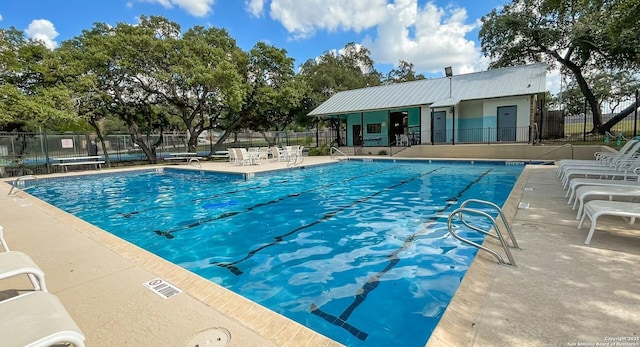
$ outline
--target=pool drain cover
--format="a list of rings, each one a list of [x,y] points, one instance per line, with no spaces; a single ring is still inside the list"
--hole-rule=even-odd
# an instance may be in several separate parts
[[[191,339],[187,345],[189,347],[217,347],[226,346],[230,342],[231,338],[231,334],[227,329],[220,327],[216,327],[203,331],[199,333]]]

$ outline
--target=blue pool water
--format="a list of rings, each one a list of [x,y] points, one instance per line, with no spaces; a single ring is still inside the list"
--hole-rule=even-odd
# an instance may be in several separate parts
[[[309,327],[348,346],[423,346],[442,315],[476,253],[476,249],[463,244],[448,235],[447,216],[465,200],[473,198],[487,200],[502,206],[524,167],[494,163],[474,163],[353,161],[274,173],[259,174],[249,178],[242,175],[171,169],[42,180],[30,193],[101,228]],[[482,237],[462,229],[462,234],[478,242]],[[488,220],[473,221],[488,227]]]

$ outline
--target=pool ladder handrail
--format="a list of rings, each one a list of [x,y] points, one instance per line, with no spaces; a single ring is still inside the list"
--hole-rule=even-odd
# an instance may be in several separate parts
[[[571,147],[571,159],[573,159],[573,144],[564,144],[564,145],[552,149],[543,153],[537,155],[529,159],[529,164],[532,164],[532,161],[536,159],[546,155],[557,151],[562,149],[566,147]]]
[[[7,196],[11,195],[11,194],[15,188],[20,188],[17,186],[22,186],[21,190],[25,190],[36,186],[39,182],[37,177],[33,175],[23,175],[25,176],[20,176],[16,178],[16,180],[11,183],[11,188],[8,193]],[[34,185],[28,187],[24,187],[24,181],[26,180],[35,180],[35,184],[32,184]]]
[[[300,156],[300,157],[296,154],[292,154],[288,157],[287,166],[288,167],[295,167],[299,164],[300,164],[304,161],[304,157],[302,156]],[[299,157],[300,159],[298,162]]]
[[[331,147],[330,149],[330,153],[331,159],[333,159],[337,156],[334,156],[334,155],[336,152],[340,154],[347,160],[349,160],[349,156],[337,148],[335,147]]]
[[[499,264],[504,265],[517,266],[509,248],[520,249],[514,236],[512,230],[505,217],[500,207],[491,202],[477,199],[470,199],[463,202],[460,207],[455,210],[449,215],[447,224],[450,234],[459,240],[492,254],[498,260]],[[453,231],[452,219],[457,215],[464,225],[469,228],[495,238],[499,240],[508,259],[507,263],[502,256],[494,250],[462,237]],[[499,215],[502,220],[512,244],[513,245],[509,245],[508,241],[504,238],[495,218],[483,211],[466,207],[469,203],[474,203],[487,205],[497,210]],[[470,224],[463,218],[463,213],[467,213],[479,215],[488,218],[492,223],[495,234],[485,230]]]

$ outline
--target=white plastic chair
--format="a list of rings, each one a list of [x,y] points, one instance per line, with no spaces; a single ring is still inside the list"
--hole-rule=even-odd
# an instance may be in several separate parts
[[[39,347],[66,344],[71,344],[77,347],[84,347],[85,336],[57,297],[49,292],[38,291],[14,297],[0,302],[0,337],[3,346],[16,346]]]
[[[0,280],[20,275],[27,275],[35,290],[42,291],[47,291],[44,273],[28,255],[24,253],[16,251],[10,251],[3,234],[3,227],[0,225],[0,244],[2,245],[4,252],[0,253]]]

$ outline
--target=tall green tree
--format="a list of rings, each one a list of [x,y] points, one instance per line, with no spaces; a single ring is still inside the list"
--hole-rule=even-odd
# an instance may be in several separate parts
[[[247,60],[246,53],[237,47],[235,40],[230,37],[225,29],[196,27],[187,30],[182,36],[176,35],[165,40],[156,40],[158,59],[154,69],[148,72],[148,78],[141,84],[146,92],[158,95],[176,110],[184,128],[188,133],[188,149],[195,152],[199,135],[205,131],[214,129],[224,130],[222,124],[226,115],[240,110],[246,89],[241,76],[241,67],[245,65]]]
[[[109,108],[113,103],[113,98],[108,94],[109,66],[110,59],[103,41],[111,34],[111,27],[98,23],[90,30],[86,30],[79,36],[63,42],[57,52],[62,63],[63,76],[65,85],[71,90],[74,106],[79,117],[88,123],[95,133],[104,154],[106,166],[111,166],[109,154],[101,124],[109,117],[113,115]]]
[[[593,115],[594,127],[591,131],[604,133],[608,128],[602,126],[601,115],[598,101],[585,75],[589,71],[609,69],[624,66],[635,66],[632,54],[625,57],[614,53],[626,47],[626,43],[609,44],[614,29],[605,30],[607,20],[612,19],[609,10],[628,0],[613,0],[609,1],[591,0],[578,1],[572,0],[513,0],[511,4],[506,5],[501,9],[495,9],[482,19],[483,24],[479,34],[483,52],[493,60],[491,67],[500,67],[535,62],[547,61],[551,66],[557,63],[571,73],[586,100]]]
[[[333,51],[324,52],[321,56],[315,59],[310,59],[302,64],[300,73],[311,88],[316,106],[325,101],[337,92],[354,89],[380,85],[382,75],[375,69],[374,62],[370,56],[370,51],[366,48],[351,42],[346,45],[340,53]]]
[[[341,52],[327,51],[317,58],[307,60],[301,67],[300,74],[310,90],[305,102],[311,110],[338,92],[348,90],[381,85],[382,74],[376,70],[368,49],[352,42],[347,44]],[[331,126],[336,129],[339,125],[335,118],[331,118]],[[337,142],[341,142],[340,137]]]
[[[66,129],[75,127],[78,123],[74,110],[70,91],[59,78],[59,62],[55,52],[48,49],[43,43],[36,40],[27,39],[23,33],[14,28],[0,29],[0,128],[32,131],[44,126],[53,129]]]
[[[385,84],[399,83],[412,81],[425,79],[426,77],[422,74],[416,74],[414,68],[414,64],[403,60],[400,60],[397,68],[394,68],[388,72],[384,81]]]
[[[246,72],[245,81],[248,87],[248,92],[240,114],[243,119],[242,126],[254,130],[261,132],[269,144],[275,144],[278,139],[265,137],[267,131],[275,130],[277,134],[291,124],[299,111],[306,93],[306,85],[295,75],[294,66],[294,59],[288,56],[286,51],[259,41],[249,52],[249,59]]]

